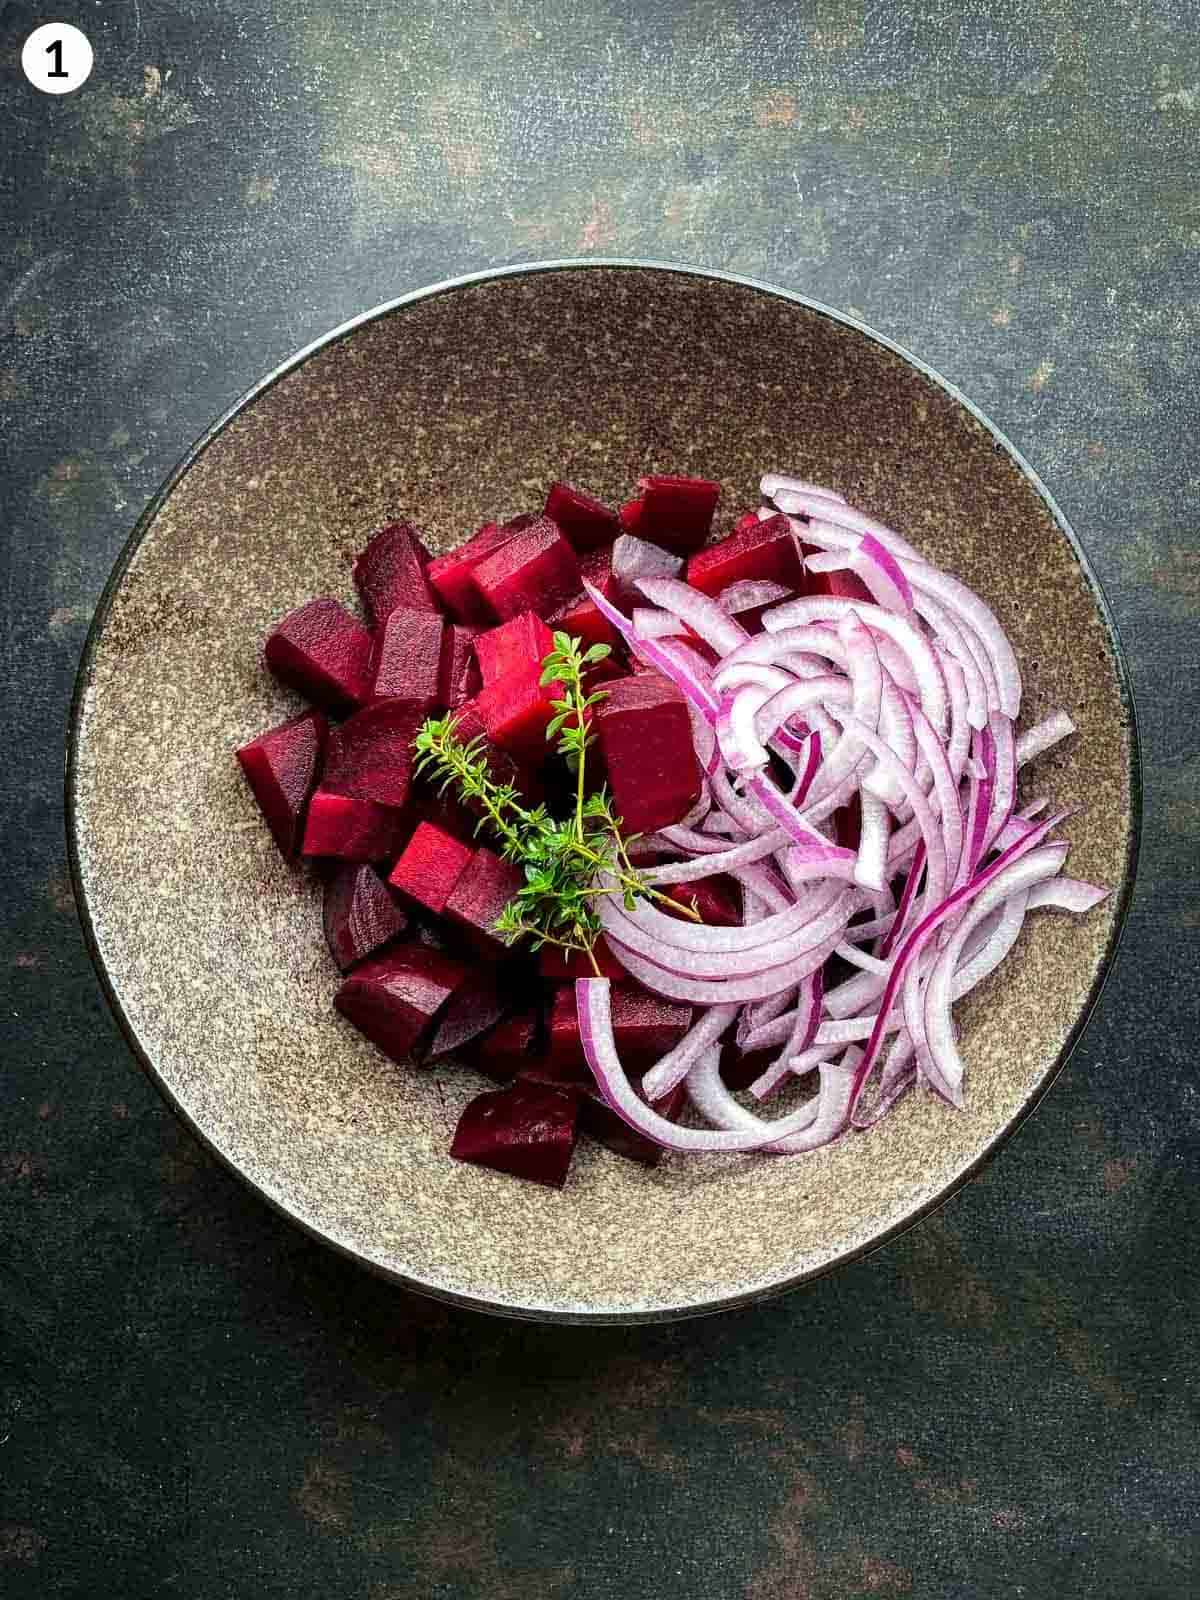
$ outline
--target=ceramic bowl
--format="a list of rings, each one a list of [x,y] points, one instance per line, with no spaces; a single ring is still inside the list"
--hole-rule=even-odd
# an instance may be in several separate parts
[[[543,1319],[634,1321],[698,1314],[791,1287],[880,1245],[968,1180],[1046,1090],[1084,1024],[1110,964],[1131,884],[1137,832],[1137,756],[1128,686],[1110,617],[1072,532],[1029,466],[972,405],[912,356],[832,310],[758,283],[689,269],[619,262],[557,263],[480,275],[411,294],[332,333],[260,384],[201,439],[140,519],[105,593],[86,648],[74,710],[68,784],[73,865],[86,932],[108,997],[140,1061],[187,1124],[242,1178],[298,1225],[400,1284],[493,1312]],[[1112,886],[1111,899],[1086,918],[1039,914],[1002,968],[960,1007],[967,1109],[956,1114],[926,1093],[911,1094],[878,1129],[800,1159],[671,1157],[653,1171],[582,1145],[564,1191],[550,1191],[450,1161],[446,1151],[459,1110],[483,1084],[465,1067],[422,1073],[387,1061],[330,1009],[337,976],[323,943],[318,889],[311,874],[280,859],[232,756],[235,747],[300,707],[261,667],[260,643],[275,618],[316,594],[352,597],[351,558],[373,526],[402,513],[444,550],[485,520],[540,508],[548,482],[562,476],[616,503],[646,471],[694,472],[722,481],[721,525],[757,502],[757,478],[772,467],[824,482],[893,526],[986,597],[1013,638],[1026,676],[1023,723],[1064,706],[1080,735],[1035,765],[1026,788],[1072,808],[1070,871]]]

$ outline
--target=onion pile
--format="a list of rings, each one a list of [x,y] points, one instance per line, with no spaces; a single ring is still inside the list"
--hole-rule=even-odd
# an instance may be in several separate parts
[[[1068,813],[1047,814],[1044,799],[1016,810],[1017,770],[1075,730],[1062,711],[1016,735],[1022,681],[1013,648],[989,606],[957,579],[926,562],[907,541],[828,490],[774,472],[763,477],[761,519],[786,514],[812,573],[850,570],[873,600],[816,595],[781,600],[779,585],[739,583],[714,600],[671,575],[636,578],[643,601],[628,618],[589,584],[588,594],[635,655],[677,684],[691,708],[695,748],[705,776],[701,800],[686,818],[642,843],[667,860],[644,871],[649,883],[667,886],[725,873],[741,885],[745,909],[741,926],[718,927],[677,920],[642,900],[630,910],[617,894],[597,897],[606,940],[632,978],[657,994],[698,1007],[690,1032],[633,1087],[615,1049],[607,979],[582,979],[576,987],[584,1053],[607,1103],[632,1127],[669,1150],[801,1154],[873,1125],[920,1081],[953,1107],[962,1106],[964,1072],[951,1007],[1004,961],[1031,909],[1087,912],[1108,892],[1062,874],[1068,846],[1051,837]],[[734,1097],[721,1078],[721,1041],[731,1033],[740,1052],[777,1051],[749,1092],[760,1102],[814,1072],[817,1092],[781,1117],[763,1118]],[[682,1082],[705,1127],[678,1125],[653,1109]],[[856,850],[837,843],[833,818],[856,799],[862,817]],[[737,614],[764,603],[761,634],[747,633]],[[827,985],[826,971],[835,959],[854,974]]]

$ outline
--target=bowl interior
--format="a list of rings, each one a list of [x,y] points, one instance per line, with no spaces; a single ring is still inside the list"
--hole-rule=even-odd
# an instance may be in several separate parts
[[[325,344],[255,395],[207,442],[148,515],[94,635],[79,702],[73,784],[76,866],[98,958],[128,1032],[175,1104],[223,1157],[293,1218],[373,1266],[429,1290],[518,1314],[595,1317],[666,1316],[756,1295],[823,1269],[902,1225],[966,1175],[1044,1086],[1095,991],[1120,915],[1121,893],[1085,919],[1040,914],[1002,969],[961,1008],[968,1106],[956,1115],[926,1094],[912,1095],[875,1131],[799,1160],[672,1158],[650,1173],[597,1148],[581,1148],[565,1192],[555,1193],[456,1164],[445,1153],[459,1110],[482,1083],[463,1068],[421,1074],[389,1063],[330,1010],[337,975],[323,944],[318,893],[309,875],[281,861],[231,757],[236,746],[300,706],[260,668],[260,643],[274,618],[318,593],[351,598],[350,560],[373,524],[403,513],[446,549],[483,521],[539,507],[549,480],[563,476],[615,502],[648,470],[695,472],[722,480],[721,523],[755,502],[759,473],[774,466],[833,484],[982,592],[1014,639],[1027,677],[1023,724],[1060,705],[1076,719],[1081,736],[1034,765],[1022,789],[1082,810],[1069,821],[1070,871],[1121,888],[1131,854],[1132,738],[1114,643],[1067,536],[1012,454],[956,397],[893,350],[823,311],[739,281],[641,267],[587,266],[487,278],[417,297]]]

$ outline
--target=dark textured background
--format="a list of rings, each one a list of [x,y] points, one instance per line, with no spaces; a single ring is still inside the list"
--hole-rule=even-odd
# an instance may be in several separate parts
[[[1196,1012],[1200,561],[1195,396],[1200,370],[1200,14],[1189,0],[985,4],[551,3],[359,4],[335,0],[76,3],[51,11],[0,2],[0,427],[3,433],[3,927],[0,948],[0,1592],[7,1597],[593,1597],[779,1600],[1077,1595],[1178,1600],[1195,1593],[1198,1525]],[[67,702],[87,623],[111,562],[156,483],[213,415],[294,348],[377,301],[455,272],[528,258],[593,253],[685,259],[757,274],[850,310],[919,353],[977,400],[1028,455],[1065,507],[1114,603],[1134,674],[1146,759],[1147,817],[1140,884],[1118,969],[1081,1047],[1034,1121],[962,1197],[876,1257],[766,1308],[660,1329],[578,1330],[505,1325],[402,1297],[300,1237],[198,1152],[138,1074],[105,1009],[75,925],[59,799]],[[95,44],[96,72],[80,93],[54,101],[27,86],[16,62],[26,33],[51,18],[79,22]]]

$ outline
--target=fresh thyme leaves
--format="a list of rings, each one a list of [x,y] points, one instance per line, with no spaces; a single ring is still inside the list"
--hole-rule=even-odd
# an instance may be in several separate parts
[[[454,715],[425,721],[415,738],[416,770],[456,792],[498,836],[503,856],[523,869],[526,882],[502,912],[494,929],[509,945],[528,937],[536,950],[547,944],[585,953],[599,973],[594,948],[602,930],[595,903],[601,895],[619,893],[628,910],[644,897],[695,918],[695,912],[651,887],[630,860],[627,847],[637,835],[624,836],[606,789],[588,794],[587,753],[594,741],[592,711],[607,695],[603,688],[587,692],[586,673],[610,654],[609,646],[598,643],[583,651],[578,640],[564,632],[554,632],[552,651],[543,659],[542,685],[559,684],[562,693],[551,702],[554,714],[545,732],[576,778],[575,805],[570,819],[553,817],[543,805],[525,807],[513,786],[495,782],[488,768],[486,739],[481,736],[464,743],[456,736]],[[608,887],[596,882],[601,874],[613,881]]]

